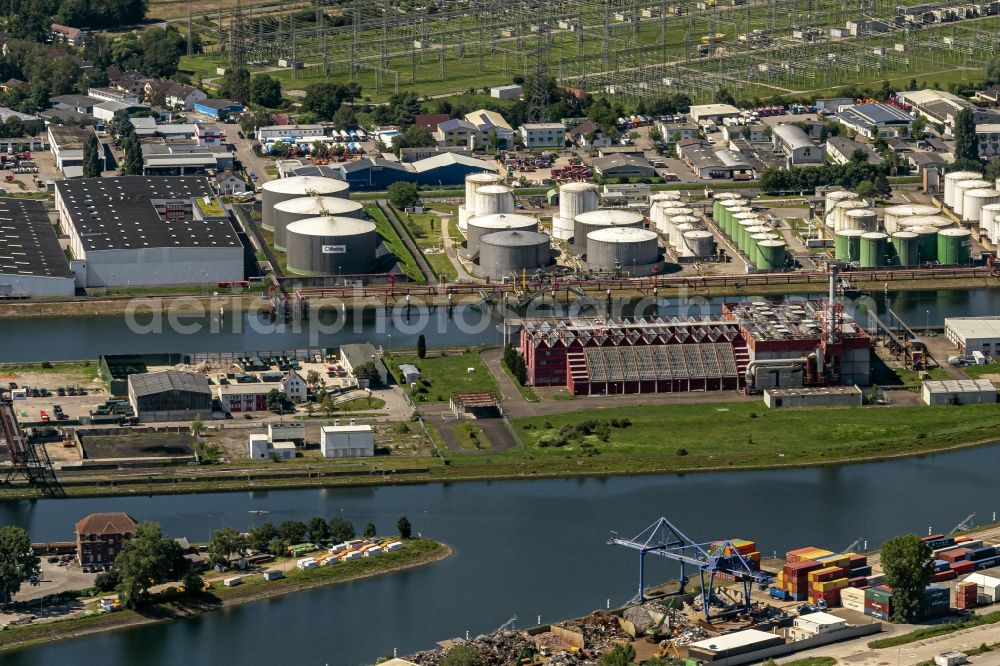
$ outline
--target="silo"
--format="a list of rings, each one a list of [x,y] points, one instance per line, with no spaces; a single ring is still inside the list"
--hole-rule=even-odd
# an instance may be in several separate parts
[[[617,269],[639,273],[639,268],[656,263],[658,259],[658,236],[650,230],[632,227],[608,227],[590,231],[587,235],[587,266],[593,269],[604,270]]]
[[[969,223],[969,226],[976,227],[981,220],[981,209],[986,205],[1000,203],[1000,191],[990,188],[982,188],[965,190],[963,198],[963,211],[962,218],[964,223]]]
[[[988,237],[992,243],[997,244],[1000,240],[1000,202],[983,206],[981,212],[981,219],[980,226],[986,229]]]
[[[759,260],[755,267],[759,270],[775,270],[784,268],[785,264],[786,244],[783,240],[776,239],[761,241],[758,246],[758,254]]]
[[[861,237],[868,232],[858,229],[847,229],[836,233],[835,238],[835,258],[841,261],[856,262],[860,261],[860,257]]]
[[[833,228],[835,232],[845,228],[845,216],[849,211],[858,210],[869,210],[869,207],[866,202],[859,200],[845,200],[838,202],[832,213],[833,219]]]
[[[780,240],[780,235],[773,232],[761,232],[750,235],[748,239],[748,246],[746,254],[752,264],[757,268],[761,262],[760,246],[764,241]]]
[[[971,242],[971,233],[968,229],[960,228],[950,228],[939,231],[937,246],[937,260],[943,265],[966,265],[970,264],[971,254],[970,248]]]
[[[268,230],[274,230],[274,206],[279,203],[291,199],[314,196],[349,198],[349,186],[345,181],[319,176],[295,176],[266,182],[261,186],[262,216],[261,226]]]
[[[956,182],[954,186],[953,197],[953,202],[952,211],[961,218],[964,218],[964,207],[965,199],[964,195],[966,191],[978,189],[991,189],[993,184],[978,178]]]
[[[703,230],[695,230],[686,232],[683,237],[684,242],[692,256],[700,258],[710,257],[714,255],[715,249],[714,237],[711,231]]]
[[[553,218],[553,236],[561,240],[567,240],[573,237],[574,221],[577,215],[598,209],[599,199],[597,187],[591,183],[579,182],[572,182],[562,185],[559,189],[559,215]],[[656,204],[651,205],[651,215]]]
[[[681,247],[682,241],[682,234],[680,230],[683,225],[685,231],[696,230],[700,230],[702,226],[701,222],[698,218],[691,215],[678,215],[669,219],[667,223],[668,229],[667,240],[673,247],[677,248]]]
[[[937,261],[937,236],[939,232],[938,228],[931,226],[913,226],[905,228],[906,230],[917,235],[917,256],[918,264]]]
[[[944,177],[944,193],[943,200],[945,205],[954,208],[954,198],[955,186],[959,181],[973,180],[982,178],[982,174],[977,172],[965,171],[947,173]]]
[[[898,231],[891,235],[891,242],[894,250],[893,265],[905,267],[910,266],[916,266],[919,262],[919,238],[916,233],[908,231]]]
[[[379,237],[374,223],[356,218],[321,216],[292,222],[286,229],[288,248],[286,264],[289,272],[302,275],[352,275],[370,273],[375,269],[376,263],[375,253],[379,242]]]
[[[284,250],[286,246],[286,228],[290,223],[303,219],[322,216],[334,216],[364,219],[365,215],[362,204],[353,200],[331,197],[300,197],[279,202],[274,207],[273,211],[274,233],[274,246],[278,249]]]
[[[498,280],[511,275],[520,277],[523,271],[533,271],[549,264],[551,260],[550,237],[543,233],[521,230],[504,230],[482,236],[479,240],[479,276]]]
[[[847,210],[842,217],[840,230],[853,229],[860,229],[866,231],[876,231],[878,227],[878,222],[876,210],[869,208],[859,209]]]
[[[618,227],[639,228],[643,226],[643,215],[632,211],[612,209],[600,209],[578,215],[575,219],[574,226],[574,245],[579,253],[584,254],[588,252],[587,237],[590,232],[601,229]]]
[[[762,224],[758,224],[742,228],[741,236],[742,244],[739,245],[740,249],[745,253],[748,258],[753,259],[753,249],[754,247],[753,236],[771,232],[771,227]]]
[[[499,174],[488,172],[480,172],[467,175],[465,179],[465,203],[459,207],[458,213],[459,225],[460,230],[465,231],[468,219],[476,215],[475,202],[475,194],[478,187],[486,185],[501,184],[503,180]]]
[[[939,210],[933,206],[918,204],[904,204],[887,207],[884,212],[884,227],[887,233],[892,233],[901,229],[899,223],[903,219],[908,217],[923,216],[933,216],[938,214]]]
[[[515,207],[513,190],[506,185],[480,185],[476,190],[475,197],[475,215],[469,218],[497,214],[513,213]]]
[[[506,230],[533,231],[538,231],[538,220],[530,216],[518,214],[493,214],[482,216],[478,215],[469,219],[466,234],[466,246],[463,254],[469,258],[474,258],[480,250],[480,243],[483,236]]]
[[[879,232],[866,232],[861,236],[860,257],[860,264],[861,268],[873,268],[881,266],[888,265],[889,259],[887,255],[887,234]]]

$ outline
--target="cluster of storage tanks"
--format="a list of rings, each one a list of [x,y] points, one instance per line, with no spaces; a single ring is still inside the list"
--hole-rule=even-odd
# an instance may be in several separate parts
[[[752,209],[746,199],[735,193],[719,193],[714,196],[712,204],[712,217],[716,223],[757,270],[779,270],[785,268],[787,256],[787,245],[767,220]]]
[[[267,182],[262,187],[262,227],[274,233],[274,247],[287,253],[286,267],[289,272],[304,275],[354,275],[372,273],[376,267],[376,257],[380,239],[375,225],[365,219],[362,205],[349,199],[349,185],[336,179],[319,176],[296,176]]]
[[[650,225],[663,236],[679,258],[709,258],[715,254],[715,245],[714,236],[706,228],[693,209],[683,203],[679,192],[660,192],[650,196]]]
[[[863,268],[891,266],[910,267],[934,262],[945,265],[960,265],[969,263],[971,234],[967,229],[959,228],[935,206],[916,204],[895,205],[885,208],[881,225],[875,210],[851,191],[832,191],[825,196],[825,222],[834,232],[834,255],[836,259],[856,264]]]
[[[660,272],[664,268],[660,247],[659,236],[654,230],[645,228],[645,218],[640,212],[624,209],[598,209],[575,215],[572,250],[583,257],[587,268],[594,271],[623,271],[635,276],[645,276]]]
[[[946,173],[944,180],[943,202],[962,220],[962,226],[967,229],[977,231],[980,238],[996,245],[1000,244],[1000,179],[993,183],[983,179],[983,174],[969,171]]]

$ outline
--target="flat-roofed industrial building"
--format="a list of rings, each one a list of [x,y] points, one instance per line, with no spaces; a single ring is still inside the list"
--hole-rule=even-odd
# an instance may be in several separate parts
[[[6,198],[0,198],[0,297],[26,296],[34,297],[73,296],[75,292],[74,276],[43,203],[37,200]]]

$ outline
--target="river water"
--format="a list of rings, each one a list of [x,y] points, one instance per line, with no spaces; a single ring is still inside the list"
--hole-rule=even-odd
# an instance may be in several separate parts
[[[370,308],[362,312],[333,310],[321,312],[300,325],[273,324],[260,316],[226,314],[220,322],[217,314],[177,315],[172,323],[167,315],[157,322],[142,310],[132,317],[120,316],[57,317],[6,319],[0,325],[4,344],[0,349],[0,362],[93,359],[102,354],[277,350],[320,346],[333,347],[346,343],[366,341],[389,348],[414,348],[418,335],[425,334],[429,346],[498,345],[504,341],[498,315],[473,306],[456,306],[450,315],[447,308],[428,309],[399,306],[390,311]],[[884,316],[887,303],[914,327],[941,326],[946,316],[994,315],[1000,312],[1000,290],[983,288],[968,290],[944,290],[921,292],[881,293],[845,301],[845,309],[865,323],[869,310]],[[723,302],[734,301],[736,297],[660,300],[659,316],[706,316],[718,313]],[[603,312],[604,303],[575,304],[574,313]],[[634,304],[615,304],[617,315],[634,315]],[[649,316],[657,312],[655,303],[642,302],[639,313]],[[807,298],[791,295],[784,298]]]
[[[987,524],[1000,506],[995,474],[1000,447],[992,446],[932,456],[819,469],[523,481],[507,481],[372,488],[308,490],[146,497],[0,502],[0,523],[24,525],[36,540],[71,538],[74,521],[93,511],[127,511],[138,519],[159,521],[167,534],[199,539],[223,525],[245,528],[260,521],[340,515],[360,525],[371,519],[383,533],[391,530],[398,515],[408,515],[416,530],[454,546],[455,556],[435,565],[394,575],[313,590],[173,623],[93,636],[2,655],[3,666],[27,666],[72,663],[82,655],[100,655],[101,663],[191,666],[229,664],[369,664],[396,647],[400,654],[432,646],[435,640],[492,630],[516,614],[521,626],[571,617],[632,598],[637,588],[637,553],[604,544],[610,529],[631,537],[663,514],[694,539],[741,538],[757,540],[764,555],[810,545],[841,549],[861,537],[873,548],[888,536],[905,531],[947,531],[973,511]],[[648,585],[677,571],[649,557]],[[265,517],[247,513],[257,508],[271,511]]]

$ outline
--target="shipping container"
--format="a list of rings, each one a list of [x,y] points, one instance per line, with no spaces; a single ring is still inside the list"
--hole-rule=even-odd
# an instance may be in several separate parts
[[[976,567],[975,563],[968,561],[961,561],[950,564],[950,568],[957,574],[964,574],[973,572]]]
[[[967,559],[971,549],[964,547],[957,547],[952,549],[940,552],[939,556],[943,561],[951,563]]]
[[[995,547],[989,546],[985,547],[981,547],[973,549],[970,551],[968,559],[975,561],[986,559],[995,556],[997,551]]]
[[[871,575],[872,571],[872,567],[869,565],[864,565],[857,567],[850,569],[850,576],[851,578],[863,576],[867,577]]]

